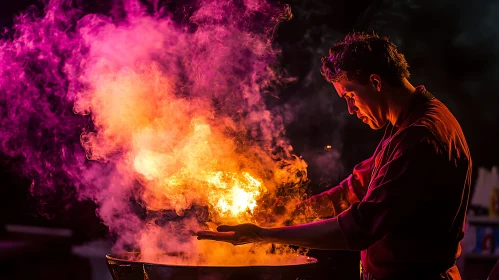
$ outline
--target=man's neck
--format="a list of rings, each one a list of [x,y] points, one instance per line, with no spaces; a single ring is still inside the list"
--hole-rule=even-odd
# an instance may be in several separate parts
[[[412,96],[416,92],[416,88],[406,79],[404,79],[401,86],[396,87],[392,87],[390,91],[389,98],[387,101],[388,105],[388,119],[392,125],[396,124],[398,119],[405,110],[407,110]]]

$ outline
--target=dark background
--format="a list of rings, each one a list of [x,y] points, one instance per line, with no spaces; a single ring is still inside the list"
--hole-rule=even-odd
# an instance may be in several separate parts
[[[296,82],[283,88],[278,101],[271,101],[292,111],[295,118],[287,119],[287,133],[297,153],[307,161],[313,192],[320,192],[334,185],[347,175],[356,163],[371,155],[383,131],[374,131],[354,117],[348,115],[344,101],[337,97],[332,85],[326,83],[320,74],[321,57],[327,54],[328,48],[348,32],[354,30],[376,32],[381,35],[390,37],[405,55],[411,67],[411,82],[415,85],[425,84],[426,88],[449,107],[461,124],[472,153],[475,180],[478,167],[489,167],[496,165],[499,146],[498,126],[499,100],[497,88],[499,77],[499,1],[430,0],[378,1],[319,0],[315,1],[286,1],[291,7],[294,16],[291,20],[280,25],[276,35],[276,42],[282,49],[281,64],[288,74],[297,78]],[[48,218],[45,213],[38,213],[37,201],[29,195],[30,180],[15,173],[10,159],[2,157],[0,163],[0,184],[2,192],[0,199],[0,224],[23,224],[71,228],[75,234],[71,244],[79,244],[87,241],[106,236],[106,229],[99,221],[95,214],[95,205],[91,202],[80,202],[73,198],[69,208],[56,205],[51,206],[54,210]],[[356,277],[358,272],[358,254],[345,252],[311,252],[323,259],[339,275]],[[0,9],[0,27],[11,27],[13,16],[30,5],[40,3],[30,0],[2,1]],[[80,1],[89,11],[107,7],[106,1]],[[165,5],[174,6],[174,1],[159,1]],[[331,145],[333,149],[325,149],[325,145]]]

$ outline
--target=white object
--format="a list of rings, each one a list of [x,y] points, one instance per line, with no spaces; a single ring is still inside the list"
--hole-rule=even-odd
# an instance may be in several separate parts
[[[472,197],[471,204],[474,205],[483,207],[489,209],[490,204],[490,200],[492,193],[493,188],[499,188],[499,177],[498,170],[497,166],[493,166],[491,170],[481,167],[478,170],[478,176],[475,185],[475,189]]]

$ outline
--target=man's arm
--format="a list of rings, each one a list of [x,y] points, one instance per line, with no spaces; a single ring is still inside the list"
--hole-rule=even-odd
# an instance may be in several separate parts
[[[221,226],[217,228],[217,232],[207,231],[197,232],[198,240],[202,240],[206,239],[211,240],[228,242],[237,245],[256,242],[285,244],[317,249],[338,250],[348,250],[347,241],[340,228],[336,217],[328,219],[301,225],[275,228],[262,228],[252,224],[246,224],[231,226]]]
[[[335,250],[347,250],[348,248],[346,239],[342,233],[336,218],[328,219],[301,225],[277,228],[263,229],[263,241],[267,242],[292,245],[316,249]]]
[[[298,204],[294,212],[308,217],[312,216],[320,218],[334,217],[348,208],[351,204],[362,200],[366,193],[371,176],[372,169],[374,158],[372,157],[363,161],[355,166],[351,175],[341,182],[339,185],[332,188],[319,194],[312,196]]]

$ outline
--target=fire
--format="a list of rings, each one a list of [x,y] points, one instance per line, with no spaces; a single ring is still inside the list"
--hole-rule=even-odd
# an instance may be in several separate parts
[[[199,184],[206,185],[209,190],[207,191],[208,195],[207,199],[221,217],[230,218],[235,218],[239,221],[245,221],[248,213],[251,214],[254,209],[257,205],[257,200],[261,195],[267,191],[265,187],[260,180],[256,179],[247,172],[243,172],[239,174],[232,172],[226,172],[220,171],[210,172],[200,171],[198,175],[190,174],[190,177]],[[143,175],[148,181],[161,176],[161,165],[167,160],[167,155],[146,150],[141,150],[135,158],[134,163],[135,170]],[[165,187],[181,188],[186,174],[180,177],[175,175],[169,176],[165,181]]]
[[[190,205],[196,203],[209,204],[213,217],[221,222],[251,222],[251,215],[257,205],[257,201],[267,190],[262,181],[251,174],[256,172],[239,170],[235,168],[241,162],[241,156],[234,153],[232,145],[221,133],[217,133],[204,119],[194,118],[190,122],[190,129],[176,128],[185,134],[178,138],[184,140],[180,144],[168,150],[160,149],[153,150],[145,139],[155,138],[162,133],[148,128],[139,129],[139,133],[134,135],[135,151],[132,155],[134,170],[141,175],[147,190],[145,198],[151,210],[175,208],[179,214]]]
[[[210,204],[214,205],[218,212],[223,216],[238,217],[243,216],[245,212],[249,211],[251,213],[257,205],[256,199],[266,190],[260,181],[254,178],[249,173],[244,172],[240,175],[236,174],[224,173],[219,171],[214,173],[207,181],[215,190],[209,198]]]
[[[257,205],[257,199],[267,191],[265,187],[260,180],[256,179],[247,172],[243,172],[239,174],[233,172],[213,171],[208,172],[204,171],[200,171],[197,175],[193,174],[189,174],[193,182],[208,187],[207,195],[208,194],[207,200],[220,217],[228,219],[235,219],[238,221],[247,221],[249,216]],[[149,181],[162,176],[161,171],[161,165],[167,160],[168,156],[163,154],[147,150],[141,150],[135,158],[134,163],[135,170],[140,173]],[[164,179],[164,192],[167,196],[166,188],[172,188],[176,189],[180,192],[185,181],[186,174],[176,174]]]

